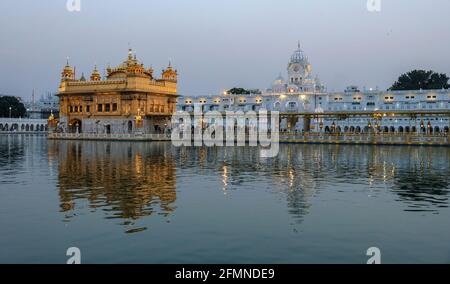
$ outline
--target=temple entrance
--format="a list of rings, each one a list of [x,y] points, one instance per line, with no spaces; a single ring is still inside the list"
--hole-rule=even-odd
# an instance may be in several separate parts
[[[72,119],[69,123],[69,133],[82,133],[82,121],[78,119]]]
[[[105,126],[106,134],[111,134],[111,125],[107,125]]]

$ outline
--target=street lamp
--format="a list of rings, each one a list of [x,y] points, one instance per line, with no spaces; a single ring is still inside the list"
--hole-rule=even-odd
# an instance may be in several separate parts
[[[9,117],[11,120],[12,116],[12,108],[10,105],[9,110]]]

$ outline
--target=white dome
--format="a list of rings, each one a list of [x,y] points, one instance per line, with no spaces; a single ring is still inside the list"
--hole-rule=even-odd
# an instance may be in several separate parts
[[[298,44],[298,49],[294,51],[294,52],[291,57],[290,62],[293,63],[303,63],[307,61],[307,57],[305,55],[303,51],[300,47],[300,44]]]

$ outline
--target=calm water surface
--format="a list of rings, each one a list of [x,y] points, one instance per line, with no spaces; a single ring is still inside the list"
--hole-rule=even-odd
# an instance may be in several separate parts
[[[380,247],[384,263],[450,263],[450,212],[449,208],[450,182],[449,172],[450,150],[445,148],[348,146],[324,145],[281,145],[278,157],[271,159],[259,158],[259,148],[248,147],[232,148],[175,148],[166,143],[48,141],[43,136],[0,135],[0,263],[66,263],[66,249],[73,246],[81,248],[83,263],[363,263],[367,262],[366,249],[373,246]]]

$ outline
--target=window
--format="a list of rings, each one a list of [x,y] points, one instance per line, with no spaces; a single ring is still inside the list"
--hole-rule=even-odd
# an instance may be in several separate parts
[[[87,105],[86,108],[86,112],[88,112],[89,114],[90,110],[90,105]]]
[[[71,105],[69,108],[69,112],[73,112],[73,107]]]
[[[102,104],[98,104],[98,112],[103,112],[103,105]]]
[[[83,112],[83,107],[81,105],[79,108],[79,112]]]
[[[105,104],[105,112],[110,112],[110,106],[112,105],[108,104]]]
[[[78,112],[78,106],[75,106],[74,111],[74,112]]]
[[[112,110],[113,112],[117,111],[118,108],[117,103],[113,103],[112,108]]]

